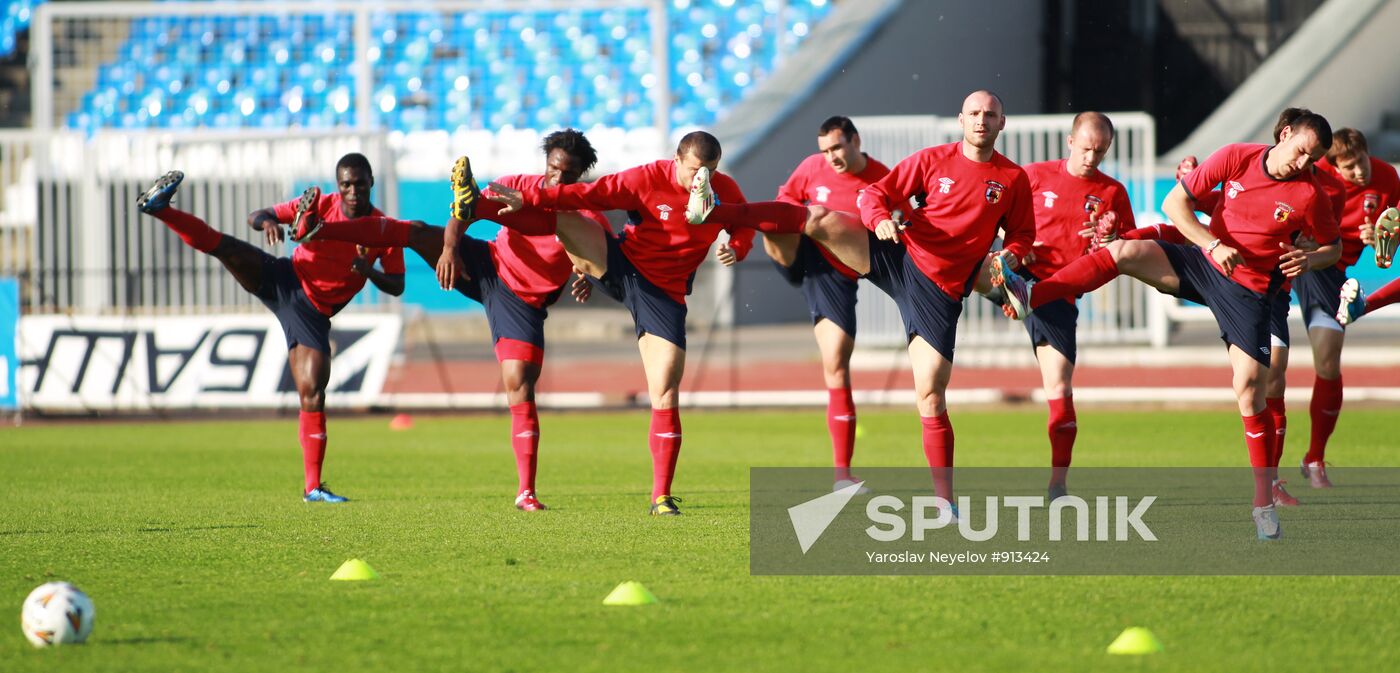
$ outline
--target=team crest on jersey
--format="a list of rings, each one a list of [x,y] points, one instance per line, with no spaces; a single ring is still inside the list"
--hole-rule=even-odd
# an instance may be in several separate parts
[[[1041,193],[1044,197],[1044,208],[1053,208],[1054,206],[1055,200],[1060,197],[1052,191],[1047,190]]]
[[[832,190],[830,188],[823,186],[816,187],[816,200],[821,203],[826,203]]]
[[[658,212],[658,216],[661,221],[667,221],[672,210],[671,206],[664,204],[662,204],[657,207]]]
[[[1089,216],[1092,219],[1096,218],[1103,209],[1104,203],[1102,199],[1093,195],[1086,195],[1084,206],[1084,210]]]
[[[1005,186],[998,182],[993,180],[986,180],[987,187],[984,195],[987,202],[994,205],[1000,201],[1005,191]]]
[[[1227,189],[1226,193],[1227,197],[1233,199],[1237,197],[1239,193],[1245,191],[1244,186],[1238,182],[1234,181],[1227,181],[1226,185]]]
[[[938,178],[939,188],[939,193],[944,194],[950,193],[950,189],[956,183],[953,179],[945,177]]]
[[[1363,209],[1365,213],[1370,214],[1379,209],[1380,203],[1380,195],[1376,193],[1372,192],[1364,194],[1363,199]]]
[[[1281,202],[1276,202],[1276,208],[1273,214],[1275,221],[1282,223],[1287,221],[1294,211],[1294,209],[1288,204]]]

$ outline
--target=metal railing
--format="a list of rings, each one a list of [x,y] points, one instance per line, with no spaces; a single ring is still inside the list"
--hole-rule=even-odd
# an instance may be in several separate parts
[[[312,183],[332,189],[334,165],[348,152],[363,152],[376,170],[375,202],[389,213],[397,210],[398,191],[392,151],[382,133],[304,132],[295,133],[102,133],[90,139],[71,132],[5,132],[0,137],[0,274],[21,280],[21,303],[26,313],[141,314],[219,312],[254,306],[258,301],[242,289],[218,260],[185,247],[160,221],[138,212],[135,198],[166,170],[181,169],[188,176],[177,198],[177,206],[201,217],[218,230],[262,247],[261,235],[246,226],[247,213],[294,198],[298,190]],[[356,305],[380,305],[390,300],[374,291],[362,293]],[[291,254],[286,244],[272,254]]]

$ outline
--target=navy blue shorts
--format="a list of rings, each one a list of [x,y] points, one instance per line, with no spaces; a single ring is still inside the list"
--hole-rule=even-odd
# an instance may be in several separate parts
[[[800,288],[806,300],[813,325],[825,317],[853,338],[856,334],[856,322],[857,282],[838,271],[822,254],[817,243],[806,236],[800,236],[796,258],[790,268],[774,262],[783,276],[790,284]]]
[[[1305,272],[1293,279],[1293,290],[1297,297],[1304,323],[1309,324],[1315,311],[1320,311],[1329,316],[1336,316],[1340,306],[1340,289],[1346,278],[1346,272],[1334,265],[1324,269]]]
[[[1178,295],[1207,305],[1215,317],[1220,328],[1222,340],[1241,349],[1266,367],[1270,365],[1270,327],[1273,295],[1256,292],[1232,281],[1216,269],[1197,246],[1158,241],[1180,281],[1181,290]]]
[[[869,236],[870,270],[865,277],[891,297],[898,307],[903,321],[907,340],[911,341],[914,335],[920,336],[950,363],[953,359],[957,325],[963,307],[961,299],[950,297],[918,268],[904,245],[880,240],[871,232]]]
[[[1077,361],[1077,321],[1079,310],[1076,304],[1067,300],[1061,299],[1044,304],[1027,315],[1023,321],[1033,347],[1045,344],[1060,352],[1072,365]]]
[[[1286,348],[1290,347],[1290,334],[1287,320],[1290,307],[1289,295],[1284,292],[1278,292],[1271,295],[1270,306],[1270,333],[1273,340],[1270,345],[1280,345]]]
[[[300,345],[318,350],[329,355],[331,351],[330,333],[331,329],[330,317],[320,312],[307,297],[295,272],[291,259],[265,255],[263,262],[261,286],[255,294],[276,317],[283,330],[288,350]]]
[[[604,293],[626,306],[634,319],[637,337],[647,334],[659,337],[674,344],[682,350],[686,348],[685,322],[687,315],[687,306],[674,300],[662,290],[642,275],[621,250],[621,245],[626,236],[607,237],[607,271],[597,283]]]
[[[547,316],[547,309],[535,307],[525,302],[499,277],[488,242],[464,235],[457,244],[457,250],[463,261],[470,279],[465,281],[458,279],[454,287],[464,295],[481,303],[485,310],[493,344],[503,338],[529,343],[543,349],[544,345],[544,322]],[[557,291],[546,303],[552,303],[558,296]]]

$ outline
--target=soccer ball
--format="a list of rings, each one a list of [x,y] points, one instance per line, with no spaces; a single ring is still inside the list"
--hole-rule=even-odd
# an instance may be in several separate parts
[[[21,617],[22,629],[25,636],[35,647],[75,643],[83,643],[91,632],[94,624],[95,609],[90,598],[75,586],[65,582],[51,582],[40,586],[31,592],[24,602]]]

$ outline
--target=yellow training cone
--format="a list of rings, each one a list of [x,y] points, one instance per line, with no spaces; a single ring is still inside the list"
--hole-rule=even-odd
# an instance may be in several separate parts
[[[1156,653],[1163,651],[1163,645],[1151,631],[1142,627],[1128,627],[1107,647],[1107,652],[1111,654],[1128,655],[1140,655]]]
[[[620,584],[604,599],[603,604],[610,606],[636,606],[656,603],[658,598],[640,583],[635,581],[627,581]]]
[[[330,578],[331,580],[342,581],[358,581],[378,579],[380,576],[373,568],[363,561],[358,559],[350,559],[343,563],[338,569]]]

